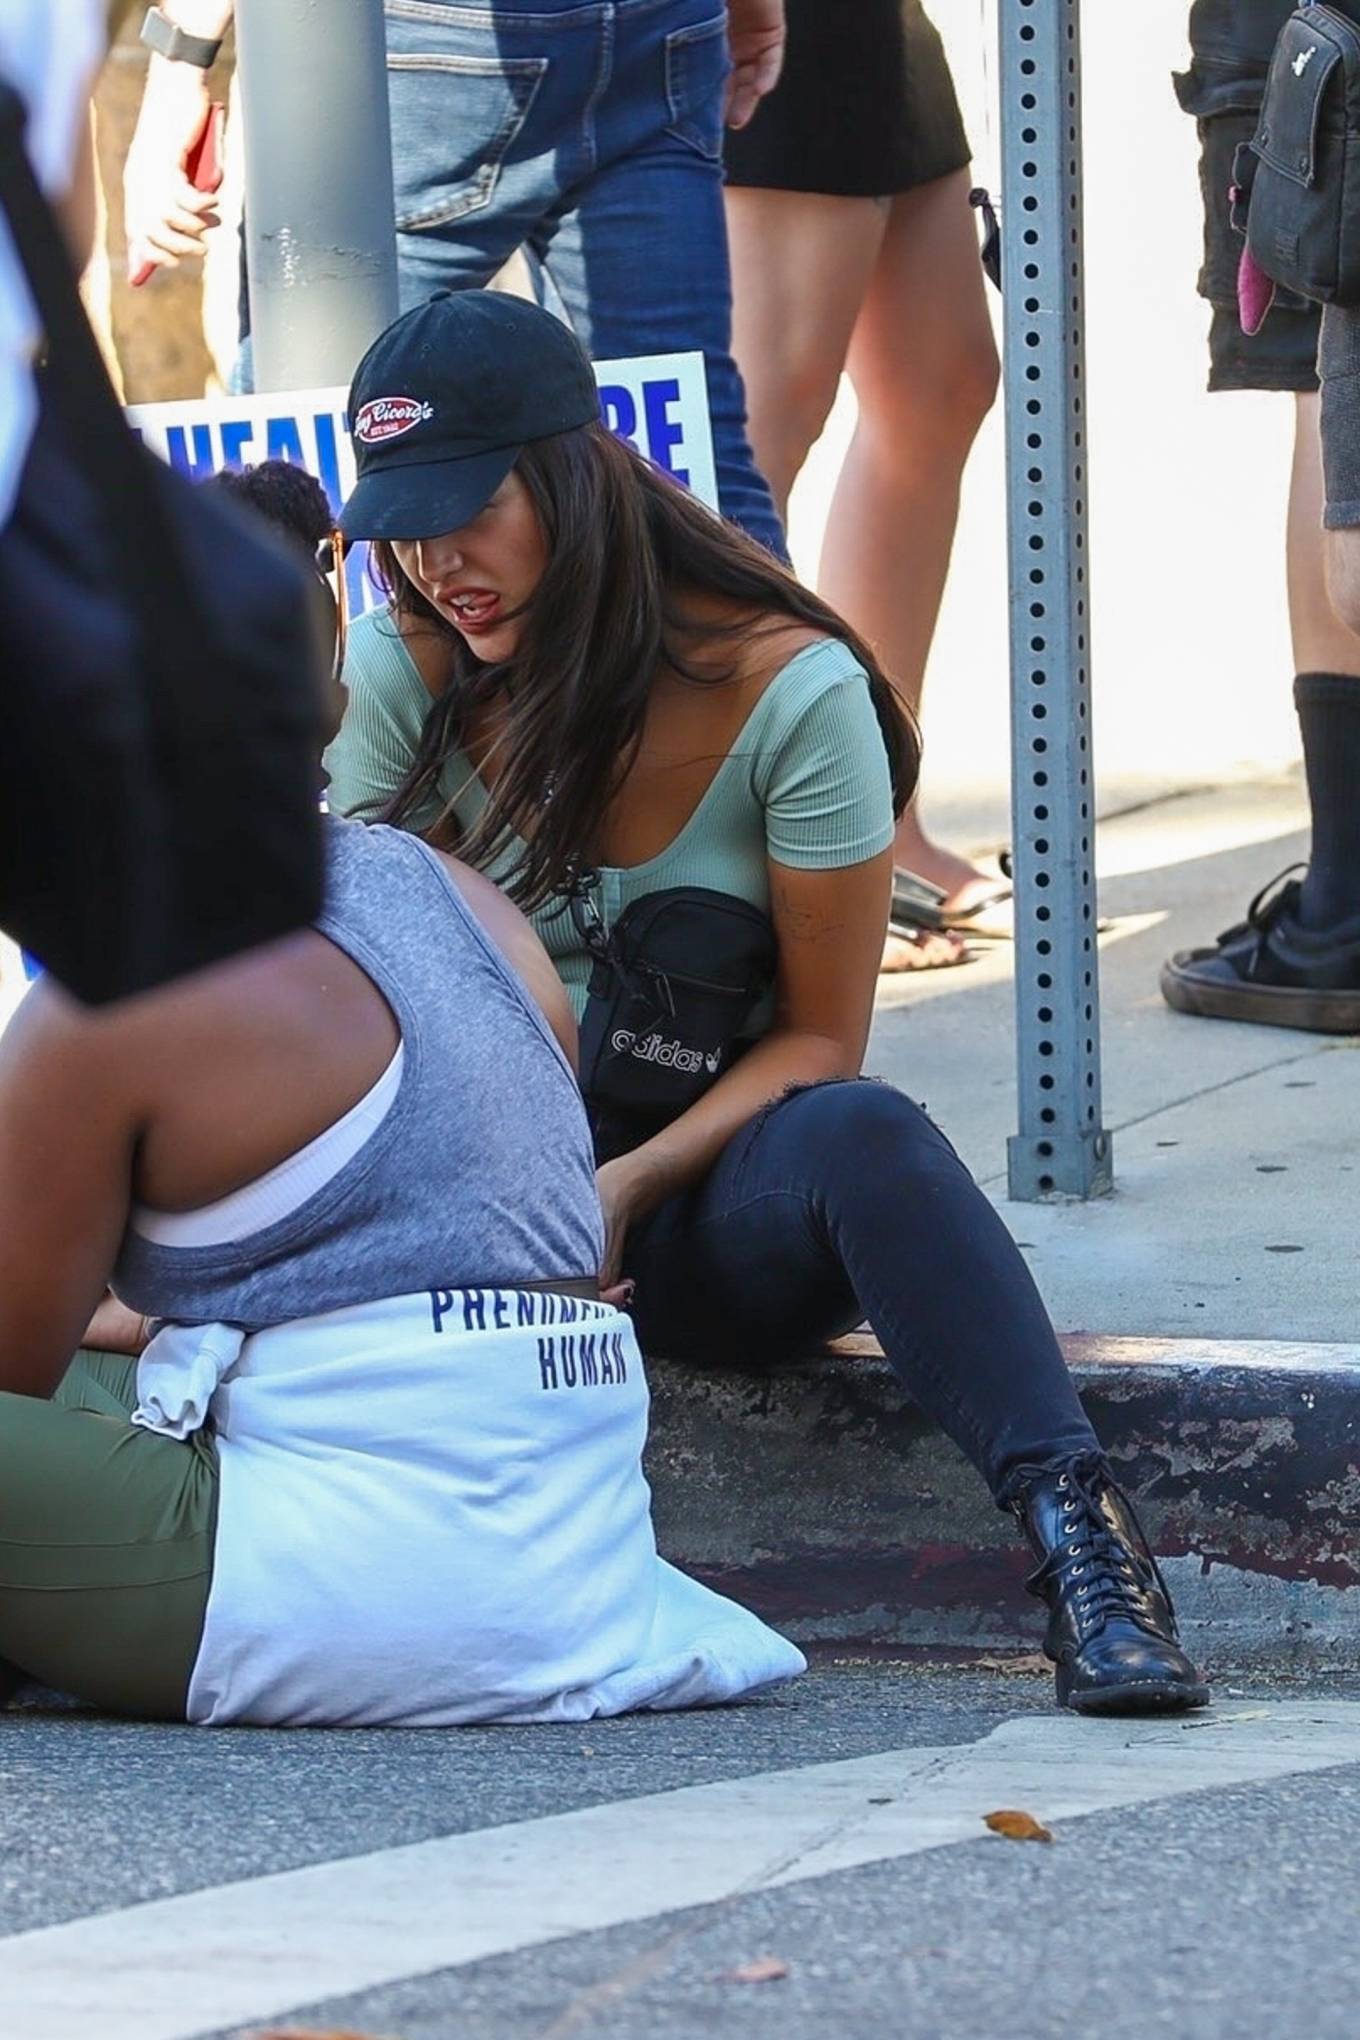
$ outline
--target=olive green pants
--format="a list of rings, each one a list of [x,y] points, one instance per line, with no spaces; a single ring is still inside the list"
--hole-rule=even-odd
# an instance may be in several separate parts
[[[136,1404],[136,1362],[124,1356],[81,1350],[51,1401],[0,1392],[0,1661],[30,1678],[112,1712],[183,1721],[189,1684],[201,1639],[211,1575],[218,1487],[217,1449],[210,1433],[200,1432],[182,1443],[138,1428],[129,1421]]]

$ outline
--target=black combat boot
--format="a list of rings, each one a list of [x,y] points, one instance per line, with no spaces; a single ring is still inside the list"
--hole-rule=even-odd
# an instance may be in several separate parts
[[[1170,1596],[1129,1502],[1100,1459],[1087,1456],[1025,1480],[1012,1507],[1040,1563],[1026,1581],[1027,1590],[1046,1602],[1051,1614],[1043,1648],[1054,1662],[1058,1704],[1085,1713],[1176,1712],[1207,1705],[1210,1690],[1179,1645]]]

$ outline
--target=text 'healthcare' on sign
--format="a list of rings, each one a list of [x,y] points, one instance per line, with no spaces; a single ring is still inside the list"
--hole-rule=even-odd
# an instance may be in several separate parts
[[[281,458],[307,468],[321,483],[336,514],[355,481],[346,410],[347,389],[336,387],[128,407],[127,419],[149,447],[191,480],[201,480],[219,471]],[[603,419],[610,429],[716,510],[717,486],[702,354],[691,352],[595,363]],[[351,605],[370,606],[378,597],[360,557],[367,548],[355,547],[349,572]]]

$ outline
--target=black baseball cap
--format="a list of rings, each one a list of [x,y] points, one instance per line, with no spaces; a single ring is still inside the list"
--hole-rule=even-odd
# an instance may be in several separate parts
[[[566,324],[537,305],[506,293],[472,289],[440,293],[396,320],[373,343],[356,371],[348,399],[358,479],[340,517],[345,538],[424,539],[460,528],[480,511],[513,467],[523,445],[587,424],[600,417],[597,387],[589,360]]]

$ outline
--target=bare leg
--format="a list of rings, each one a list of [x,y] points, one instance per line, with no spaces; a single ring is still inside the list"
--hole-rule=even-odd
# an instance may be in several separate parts
[[[977,431],[996,393],[998,366],[968,195],[969,174],[963,171],[894,198],[851,342],[847,363],[859,404],[858,425],[839,480],[827,527],[819,579],[821,590],[875,645],[906,700],[917,709],[951,553],[963,467]],[[966,859],[931,842],[912,808],[898,825],[897,862],[944,887],[954,908],[969,905],[992,880]]]
[[[1359,909],[1354,791],[1360,755],[1355,746],[1360,695],[1360,639],[1346,627],[1347,590],[1354,595],[1355,552],[1334,542],[1357,536],[1355,532],[1322,530],[1323,480],[1316,394],[1296,395],[1294,450],[1286,534],[1287,585],[1295,680],[1312,830],[1307,873],[1298,887],[1274,888],[1247,921],[1207,946],[1176,953],[1162,966],[1162,996],[1178,1011],[1212,1018],[1253,1021],[1325,1032],[1353,1033],[1360,1024],[1360,967],[1349,969],[1354,947],[1344,931]],[[1328,479],[1337,490],[1342,480],[1329,443]],[[1334,500],[1348,503],[1357,495],[1349,475]],[[1331,380],[1326,380],[1323,407],[1330,424]]]
[[[729,185],[725,193],[734,286],[733,347],[746,386],[749,435],[758,465],[769,481],[781,517],[786,517],[790,490],[833,405],[855,323],[879,253],[889,212],[879,201]]]
[[[725,192],[734,285],[733,346],[746,386],[749,436],[757,464],[769,482],[781,517],[786,518],[789,492],[834,403],[851,338],[881,250],[891,207],[877,200],[731,186]],[[884,969],[929,968],[961,959],[964,947],[956,936],[927,932],[910,941],[890,937],[884,955]]]
[[[1287,581],[1294,664],[1297,671],[1360,675],[1360,566],[1360,527],[1326,532],[1322,529],[1323,479],[1318,425],[1319,395],[1299,392],[1296,396],[1295,434],[1287,530]]]

